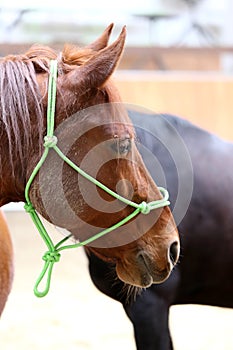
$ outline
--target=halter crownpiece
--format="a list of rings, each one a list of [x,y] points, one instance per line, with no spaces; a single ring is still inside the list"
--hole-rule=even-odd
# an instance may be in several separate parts
[[[57,138],[54,134],[55,111],[56,101],[57,60],[50,60],[50,69],[48,89],[47,123],[47,134],[44,138],[44,151],[41,158],[37,164],[27,182],[25,189],[25,209],[30,215],[42,238],[47,246],[48,250],[44,255],[43,259],[45,262],[43,269],[36,282],[34,289],[34,294],[38,297],[44,297],[49,292],[52,272],[54,263],[59,261],[60,257],[60,253],[62,250],[81,247],[86,245],[92,242],[123,225],[140,213],[147,214],[152,210],[164,207],[170,204],[168,200],[169,196],[168,191],[162,187],[158,187],[164,198],[147,203],[146,202],[136,203],[129,200],[121,196],[107,187],[103,184],[82,170],[67,157],[57,146]],[[94,184],[118,200],[126,204],[135,208],[133,212],[119,222],[83,241],[69,245],[63,245],[72,235],[70,234],[55,245],[51,239],[33,206],[30,199],[29,194],[30,187],[35,177],[39,171],[48,155],[50,149],[53,149],[62,159],[66,163],[81,175]],[[47,278],[45,287],[43,291],[39,291],[39,286],[46,274],[47,272]]]

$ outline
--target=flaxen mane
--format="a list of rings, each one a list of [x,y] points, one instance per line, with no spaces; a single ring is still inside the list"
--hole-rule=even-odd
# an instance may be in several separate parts
[[[41,98],[37,84],[35,70],[33,64],[30,60],[21,60],[16,57],[2,60],[0,62],[0,101],[1,123],[0,134],[2,138],[7,137],[8,141],[10,162],[13,163],[13,158],[19,157],[22,163],[25,156],[31,145],[31,136],[32,132],[31,127],[31,116],[34,115],[37,119],[38,129],[41,130],[43,121],[43,110]]]

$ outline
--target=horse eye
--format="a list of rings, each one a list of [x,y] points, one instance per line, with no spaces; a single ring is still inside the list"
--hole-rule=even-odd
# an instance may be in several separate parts
[[[118,154],[124,155],[131,151],[131,140],[130,138],[126,138],[122,139],[116,138],[113,143],[112,146],[113,151],[117,153]]]

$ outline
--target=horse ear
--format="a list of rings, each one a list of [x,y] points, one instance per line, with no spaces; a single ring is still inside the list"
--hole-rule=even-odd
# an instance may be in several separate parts
[[[85,63],[81,66],[77,66],[75,69],[68,73],[68,76],[66,80],[69,87],[73,90],[77,92],[81,91],[83,95],[83,93],[88,90],[95,88],[101,87],[112,74],[114,71],[120,59],[124,46],[126,34],[126,29],[124,26],[118,38],[115,42],[103,49],[99,51]]]
[[[114,25],[112,22],[104,31],[100,37],[92,43],[87,46],[86,47],[93,50],[94,51],[98,51],[106,47],[108,44],[109,39]]]

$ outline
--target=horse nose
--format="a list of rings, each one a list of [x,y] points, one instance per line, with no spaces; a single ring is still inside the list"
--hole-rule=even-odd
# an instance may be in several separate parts
[[[178,241],[176,241],[172,243],[169,249],[169,252],[168,252],[170,260],[171,261],[173,265],[175,265],[179,257],[179,245]]]

